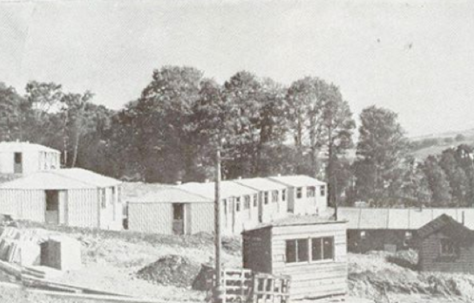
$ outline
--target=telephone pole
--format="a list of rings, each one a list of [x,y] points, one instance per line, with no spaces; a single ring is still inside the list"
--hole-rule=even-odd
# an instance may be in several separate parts
[[[220,193],[221,171],[221,160],[220,147],[218,147],[216,154],[215,194],[215,272],[216,272],[215,276],[216,280],[214,292],[214,303],[222,302],[221,297],[222,293],[221,276],[222,271],[221,270],[221,216]]]

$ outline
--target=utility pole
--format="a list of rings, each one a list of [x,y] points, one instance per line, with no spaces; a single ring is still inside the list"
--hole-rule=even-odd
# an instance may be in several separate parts
[[[222,302],[221,297],[222,293],[221,276],[222,271],[221,270],[221,216],[220,193],[221,171],[221,161],[220,146],[219,146],[216,153],[216,158],[215,191],[215,272],[216,272],[215,276],[216,280],[214,292],[214,303],[218,303]]]

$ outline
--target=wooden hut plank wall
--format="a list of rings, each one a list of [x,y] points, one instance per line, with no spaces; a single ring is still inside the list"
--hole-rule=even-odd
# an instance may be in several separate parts
[[[82,169],[74,168],[72,169],[59,169],[33,173],[22,178],[9,182],[0,185],[0,207],[3,213],[10,214],[15,218],[54,224],[61,224],[71,226],[100,228],[105,229],[122,229],[121,182],[112,178],[107,177]]]
[[[34,172],[60,168],[60,151],[42,145],[25,142],[0,142],[0,174],[29,174]]]
[[[444,214],[434,220],[421,227],[417,232],[417,238],[419,253],[419,269],[425,271],[458,272],[474,274],[474,264],[472,261],[474,258],[474,232],[448,215]]]
[[[347,289],[346,226],[346,222],[329,220],[316,216],[295,216],[279,220],[257,228],[243,232],[243,259],[244,267],[255,271],[279,275],[290,275],[292,279],[290,290],[291,299],[314,298],[320,298],[330,296],[346,295]]]

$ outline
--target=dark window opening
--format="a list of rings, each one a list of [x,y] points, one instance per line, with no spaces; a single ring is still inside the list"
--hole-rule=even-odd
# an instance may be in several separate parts
[[[22,153],[14,153],[14,160],[15,164],[21,164],[22,162]]]
[[[320,196],[325,196],[325,186],[324,185],[320,187]]]
[[[175,220],[180,221],[184,219],[184,204],[173,204],[173,220]]]
[[[296,197],[297,199],[301,199],[302,197],[302,187],[298,187],[296,193]]]
[[[274,203],[278,202],[278,191],[276,190],[274,191],[272,191],[272,202]]]
[[[47,190],[46,193],[46,211],[57,211],[59,210],[59,206],[58,191],[51,190]]]
[[[264,204],[268,204],[269,200],[269,196],[268,192],[265,192],[264,195]]]
[[[449,239],[441,239],[440,243],[441,247],[440,248],[440,252],[441,256],[445,256],[449,257],[456,256],[458,248],[456,244],[453,240]]]
[[[315,194],[316,190],[314,186],[309,186],[308,188],[307,186],[306,196],[309,197],[315,197]]]
[[[322,238],[313,238],[312,241],[312,261],[333,259],[334,257],[334,238],[332,237],[324,237]]]
[[[282,190],[282,201],[286,201],[286,190]]]
[[[309,260],[308,253],[308,239],[300,239],[296,240],[287,240],[286,243],[286,263],[304,262]]]

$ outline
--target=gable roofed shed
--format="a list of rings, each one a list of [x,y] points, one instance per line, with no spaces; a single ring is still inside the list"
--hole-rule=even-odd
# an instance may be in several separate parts
[[[33,173],[24,177],[6,183],[0,184],[0,189],[28,189],[51,190],[76,189],[97,188],[111,187],[121,184],[122,182],[118,180],[98,174],[94,172],[79,168],[71,168],[67,169],[58,169]]]
[[[417,231],[417,236],[423,239],[441,230],[457,239],[465,239],[474,238],[474,232],[469,229],[446,214],[443,214],[426,224]]]

